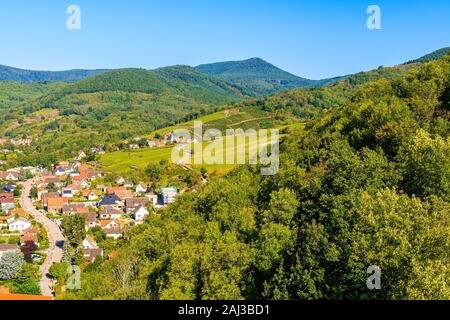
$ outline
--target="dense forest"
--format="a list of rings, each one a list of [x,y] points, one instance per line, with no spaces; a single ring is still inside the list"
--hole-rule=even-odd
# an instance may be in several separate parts
[[[328,111],[319,113],[304,125],[292,128],[281,144],[281,166],[279,174],[269,177],[260,176],[258,168],[240,167],[224,177],[213,180],[196,193],[187,194],[163,211],[160,219],[152,218],[126,235],[116,257],[97,261],[82,272],[82,291],[66,292],[64,299],[367,299],[450,299],[449,277],[450,147],[450,55],[439,60],[399,70],[395,77],[380,77],[353,87],[349,81],[324,89],[321,95],[309,95],[307,90],[297,90],[254,102],[268,109],[296,108],[299,103],[316,107],[319,98],[329,101]],[[368,267],[374,265],[381,269],[381,290],[367,290]],[[298,98],[282,103],[285,96]]]

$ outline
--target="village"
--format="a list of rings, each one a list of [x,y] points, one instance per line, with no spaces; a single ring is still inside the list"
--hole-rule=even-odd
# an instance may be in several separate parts
[[[83,162],[87,154],[80,150],[75,159],[69,162],[61,162],[53,166],[52,170],[31,167],[10,169],[0,172],[0,203],[1,207],[0,216],[0,257],[8,251],[21,251],[24,255],[27,262],[40,265],[45,264],[46,257],[56,248],[48,236],[49,227],[37,221],[38,215],[42,215],[49,219],[59,228],[59,232],[64,233],[61,223],[66,216],[78,216],[83,218],[86,236],[81,243],[83,255],[87,263],[94,263],[98,257],[106,258],[104,249],[94,235],[101,233],[102,240],[119,241],[128,230],[143,223],[148,217],[160,218],[159,210],[174,202],[179,194],[177,187],[161,186],[156,194],[145,182],[134,183],[121,176],[116,177],[112,183],[105,184],[102,178],[106,175]],[[31,188],[26,195],[22,190],[25,183],[30,183]],[[31,208],[25,208],[27,200],[30,204]],[[45,272],[51,265],[40,270]]]

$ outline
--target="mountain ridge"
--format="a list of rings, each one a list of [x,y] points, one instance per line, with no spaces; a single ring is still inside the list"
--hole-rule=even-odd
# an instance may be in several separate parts
[[[59,71],[49,71],[31,70],[23,69],[2,65],[0,65],[0,81],[17,82],[27,83],[30,82],[56,82],[60,81],[65,82],[76,82],[88,77],[99,74],[109,71],[109,69],[95,69],[91,70],[83,69],[75,69]]]

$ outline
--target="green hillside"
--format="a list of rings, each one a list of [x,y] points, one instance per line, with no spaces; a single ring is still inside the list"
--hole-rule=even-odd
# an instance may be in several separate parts
[[[323,101],[340,100],[335,106],[311,119],[304,128],[293,129],[281,142],[280,169],[275,176],[262,176],[256,167],[240,167],[224,177],[212,180],[197,192],[181,196],[178,201],[161,212],[161,219],[152,218],[130,232],[117,250],[117,257],[97,263],[82,272],[82,290],[65,292],[64,299],[184,299],[188,300],[241,299],[382,299],[406,300],[411,299],[449,299],[448,264],[450,245],[450,55],[442,59],[399,72],[393,79],[380,78],[354,87],[347,80],[328,88]],[[262,107],[270,100],[274,108],[286,106],[295,110],[307,103],[314,105],[321,100],[318,92],[309,99],[308,91],[295,90],[295,99],[285,94],[258,101]],[[367,290],[367,270],[371,265],[382,269],[382,290]],[[131,276],[118,280],[116,270],[134,270]]]
[[[439,59],[447,55],[450,51],[450,47],[446,47],[435,51],[420,58],[407,62],[408,64],[413,63],[424,63],[435,60]]]
[[[39,71],[25,70],[6,66],[0,65],[0,81],[19,82],[27,83],[32,82],[75,82],[91,76],[92,76],[109,71],[107,70],[81,70],[55,71]]]
[[[15,137],[26,136],[35,139],[35,146],[25,154],[20,156],[18,163],[33,161],[49,161],[55,157],[64,159],[73,155],[81,148],[87,148],[97,145],[109,146],[137,135],[142,135],[157,129],[216,111],[223,105],[240,100],[244,97],[237,89],[221,80],[216,79],[188,67],[177,66],[153,71],[138,69],[128,69],[116,70],[92,77],[73,84],[69,84],[33,100],[22,103],[11,112],[0,114],[4,120],[0,128],[4,135]],[[44,116],[38,112],[46,109],[51,116]],[[44,157],[37,156],[44,153]]]

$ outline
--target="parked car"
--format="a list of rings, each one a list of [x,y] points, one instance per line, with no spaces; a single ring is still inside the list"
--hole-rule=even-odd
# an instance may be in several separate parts
[[[32,254],[31,257],[32,261],[35,262],[39,262],[42,258],[43,257],[37,254]]]

